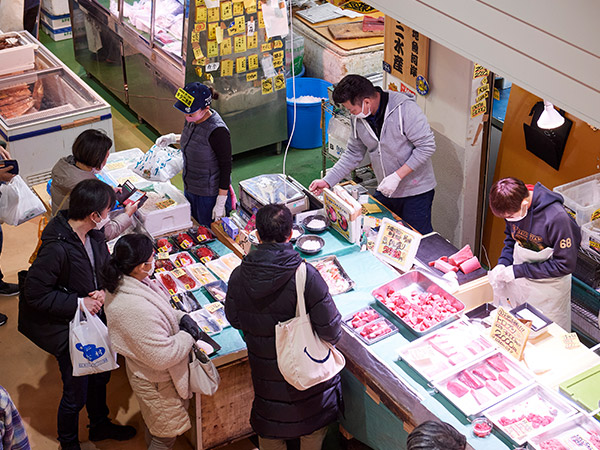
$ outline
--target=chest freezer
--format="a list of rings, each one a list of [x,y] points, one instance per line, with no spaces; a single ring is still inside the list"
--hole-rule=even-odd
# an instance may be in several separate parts
[[[291,210],[292,214],[296,214],[305,211],[309,208],[309,199],[297,186],[297,182],[293,183],[282,174],[264,174],[246,180],[240,181],[240,202],[242,206],[248,213],[252,213],[269,203],[285,204]]]

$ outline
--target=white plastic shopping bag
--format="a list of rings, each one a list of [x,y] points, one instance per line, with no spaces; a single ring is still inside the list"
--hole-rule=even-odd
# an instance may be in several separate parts
[[[182,151],[169,146],[163,147],[154,145],[129,168],[139,175],[149,180],[163,182],[169,180],[183,170],[183,158]]]
[[[111,350],[107,327],[97,315],[92,315],[85,306],[82,299],[79,299],[77,310],[74,317],[69,326],[70,331],[69,335],[70,353],[73,369],[73,376],[81,376],[113,370],[119,367],[116,361],[116,354]]]
[[[0,185],[0,222],[15,226],[19,225],[33,218],[45,213],[46,209],[41,201],[18,174],[11,181]]]

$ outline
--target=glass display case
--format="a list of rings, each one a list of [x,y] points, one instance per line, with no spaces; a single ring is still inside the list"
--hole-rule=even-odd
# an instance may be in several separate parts
[[[287,140],[284,59],[284,38],[267,39],[259,0],[217,1],[218,7],[208,8],[204,0],[83,0],[70,0],[76,58],[86,70],[160,133],[180,132],[184,124],[184,116],[172,108],[177,89],[192,81],[199,81],[212,86],[221,96],[213,102],[213,108],[221,114],[230,129],[234,154]],[[272,70],[263,70],[263,61],[272,61]]]
[[[112,138],[113,134],[111,109],[108,104],[27,32],[18,32],[23,41],[36,44],[34,68],[28,70],[0,76],[0,140],[5,142],[13,158],[19,161],[20,175],[30,184],[45,181],[50,177],[50,171],[58,159],[71,153],[71,148],[75,138],[86,128],[101,128]]]

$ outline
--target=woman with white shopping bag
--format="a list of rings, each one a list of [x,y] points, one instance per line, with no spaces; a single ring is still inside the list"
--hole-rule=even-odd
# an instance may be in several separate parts
[[[239,267],[234,270],[230,277],[225,307],[227,318],[232,326],[243,331],[247,346],[255,395],[250,420],[252,428],[259,436],[260,450],[286,449],[285,440],[300,438],[301,450],[320,450],[328,425],[336,421],[342,406],[342,398],[340,376],[335,369],[315,384],[302,379],[300,385],[292,378],[289,383],[279,367],[286,362],[280,360],[282,355],[276,345],[276,327],[297,316],[298,294],[296,287],[297,278],[303,285],[303,299],[310,324],[319,339],[329,344],[324,352],[306,343],[301,353],[319,364],[334,360],[334,351],[329,345],[335,345],[341,337],[341,317],[329,292],[327,285],[317,270],[311,265],[305,263],[289,242],[292,232],[292,213],[283,205],[270,204],[260,209],[256,216],[256,224],[260,245],[246,256]],[[301,271],[296,277],[299,267]]]
[[[152,241],[143,234],[129,234],[120,238],[115,245],[111,259],[105,267],[103,277],[108,292],[105,306],[109,327],[109,335],[116,351],[125,357],[129,381],[139,403],[146,430],[146,441],[149,450],[172,449],[178,436],[192,427],[187,410],[188,400],[191,396],[188,368],[188,359],[194,343],[200,338],[199,326],[187,314],[171,307],[168,296],[155,281],[149,279],[154,270],[154,250]]]
[[[69,322],[73,319],[80,304],[84,306],[90,316],[94,314],[104,320],[103,306],[105,294],[100,276],[101,268],[109,258],[104,233],[100,230],[108,219],[108,213],[115,204],[115,193],[111,187],[96,179],[83,181],[76,185],[71,194],[69,209],[58,213],[47,225],[41,236],[42,243],[37,256],[29,270],[19,304],[19,331],[41,348],[57,358],[63,384],[63,392],[58,411],[58,438],[62,449],[80,449],[79,438],[79,412],[85,405],[90,422],[89,438],[93,441],[108,439],[127,440],[135,436],[135,429],[130,426],[123,426],[112,423],[108,417],[109,411],[106,401],[106,386],[110,378],[110,372],[95,373],[91,375],[75,376],[71,358],[84,354],[89,362],[111,353],[109,349],[99,350],[105,344],[82,344],[80,350],[75,346],[75,354],[69,354]]]
[[[488,273],[488,277],[497,297],[509,299],[513,307],[517,306],[525,302],[531,304],[564,329],[570,332],[571,326],[571,274],[575,268],[581,236],[579,227],[564,209],[562,196],[549,190],[538,182],[535,186],[527,185],[515,178],[505,178],[498,181],[492,186],[489,197],[490,207],[495,216],[505,218],[506,224],[504,246],[496,267]]]

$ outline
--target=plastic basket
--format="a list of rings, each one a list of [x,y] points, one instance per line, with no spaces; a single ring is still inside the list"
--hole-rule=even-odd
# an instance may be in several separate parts
[[[596,174],[555,187],[553,190],[563,196],[564,200],[564,205],[567,211],[576,221],[580,226],[595,219],[600,218],[600,174]]]

